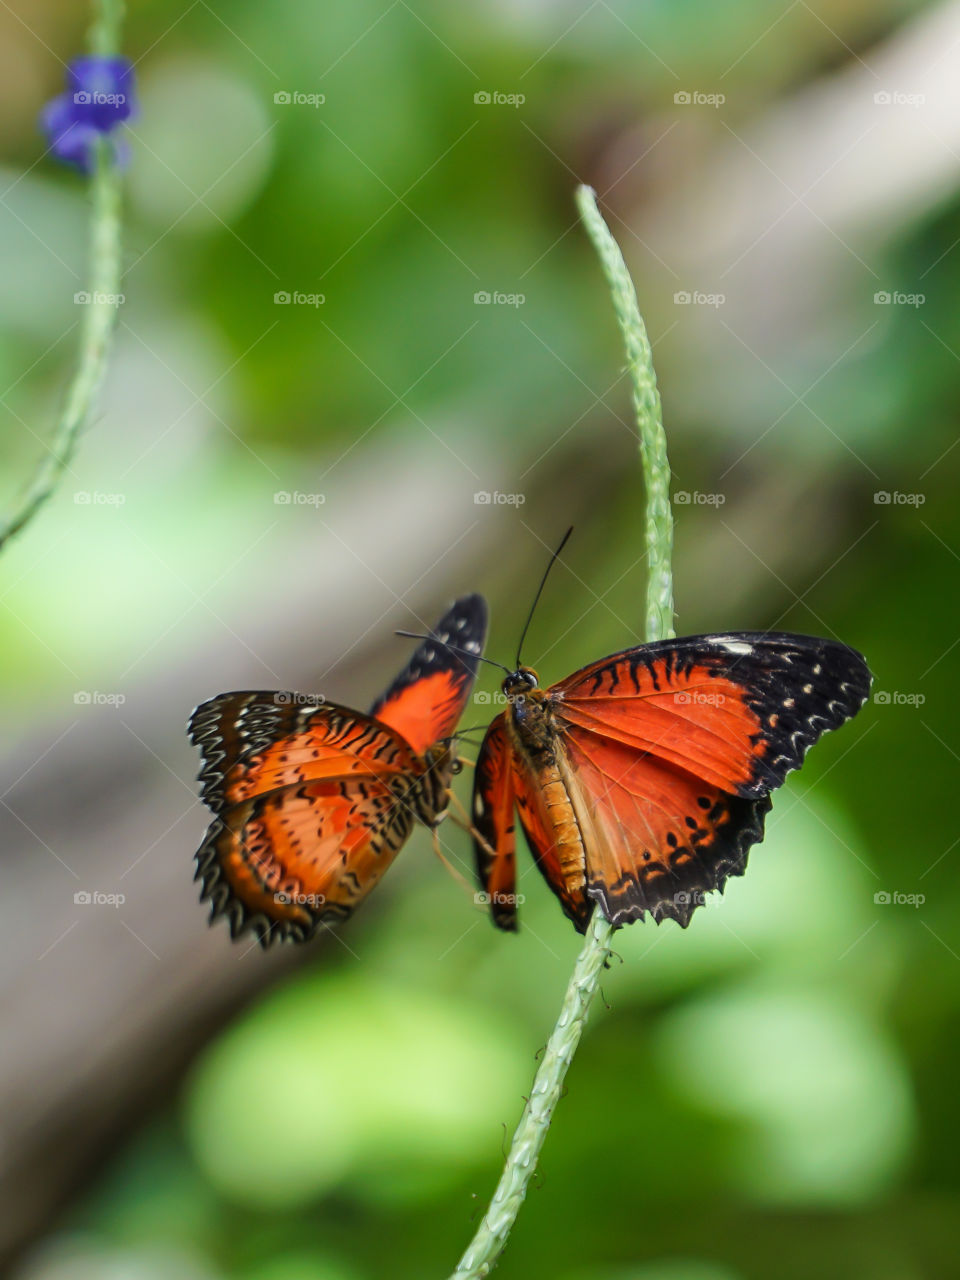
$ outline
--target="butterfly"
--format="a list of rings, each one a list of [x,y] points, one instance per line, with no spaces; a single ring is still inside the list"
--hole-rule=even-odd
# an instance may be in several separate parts
[[[216,815],[196,856],[202,899],[211,901],[211,920],[225,914],[234,938],[251,929],[265,948],[276,938],[306,941],[323,925],[346,919],[372,890],[408,838],[416,820],[434,829],[446,814],[451,779],[458,765],[451,737],[469,697],[486,634],[487,610],[483,597],[475,594],[457,600],[367,715],[318,697],[287,692],[234,692],[222,694],[198,706],[189,720],[189,737],[201,749],[201,797]]]
[[[501,684],[509,705],[486,730],[477,761],[473,795],[474,847],[478,880],[498,928],[516,930],[515,811],[539,870],[579,932],[585,931],[596,903],[610,923],[618,927],[650,915],[658,923],[670,917],[685,927],[709,890],[722,890],[728,876],[744,874],[749,847],[761,840],[771,795],[819,737],[855,715],[867,698],[872,678],[862,655],[842,643],[792,634],[746,632],[685,637],[637,646],[593,663],[544,690],[533,669],[517,664]]]

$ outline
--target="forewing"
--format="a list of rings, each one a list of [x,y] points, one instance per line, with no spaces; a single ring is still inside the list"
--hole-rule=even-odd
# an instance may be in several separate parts
[[[468,700],[486,637],[487,607],[482,595],[474,594],[459,598],[437,624],[430,639],[421,643],[402,672],[371,708],[370,715],[398,731],[417,753],[422,754],[432,745],[453,733]]]
[[[750,846],[761,839],[770,791],[781,785],[788,771],[799,767],[808,748],[828,729],[836,728],[860,709],[869,692],[870,674],[861,655],[836,642],[782,634],[738,633],[729,635],[692,637],[639,647],[592,665],[549,690],[561,746],[557,757],[580,823],[587,852],[587,893],[614,923],[623,924],[649,911],[657,921],[669,916],[685,924],[708,890],[722,888],[727,876],[742,874]]]
[[[725,635],[688,637],[641,646],[589,666],[549,690],[559,721],[651,755],[721,789],[744,798],[758,799],[780,785],[789,771],[800,767],[807,749],[827,730],[838,727],[858,711],[868,696],[871,677],[862,655],[838,642],[776,633],[734,633]]]

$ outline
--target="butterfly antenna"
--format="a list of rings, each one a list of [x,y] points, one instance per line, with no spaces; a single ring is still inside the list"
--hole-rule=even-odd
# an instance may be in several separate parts
[[[521,653],[528,629],[552,568],[574,530],[572,525],[566,532],[557,548],[553,553],[545,570],[523,629],[518,646],[516,667],[519,669],[521,665]]]
[[[441,641],[435,635],[414,633],[404,630],[399,630],[394,633],[401,637],[420,640],[429,641],[474,660],[490,664],[511,675],[510,669],[504,665],[474,652],[453,644],[447,641]]]

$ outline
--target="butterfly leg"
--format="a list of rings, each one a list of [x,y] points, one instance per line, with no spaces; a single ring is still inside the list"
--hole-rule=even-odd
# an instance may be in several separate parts
[[[456,795],[450,790],[449,797],[460,813],[459,817],[453,813],[448,813],[450,820],[473,837],[490,857],[496,857],[493,849],[471,821],[468,811]]]
[[[462,873],[450,861],[441,849],[439,839],[439,827],[434,825],[431,829],[431,835],[433,851],[451,876],[473,896],[474,888]],[[462,825],[456,818],[451,815],[451,819],[458,825]],[[448,794],[452,797],[452,792]]]

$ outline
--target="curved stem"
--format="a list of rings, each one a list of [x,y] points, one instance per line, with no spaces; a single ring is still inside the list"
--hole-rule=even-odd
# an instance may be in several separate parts
[[[600,912],[595,911],[566,992],[559,1017],[549,1039],[528,1100],[513,1138],[508,1158],[496,1190],[479,1228],[454,1273],[459,1280],[479,1278],[488,1275],[505,1246],[508,1235],[518,1214],[560,1095],[564,1078],[580,1039],[591,1002],[607,959],[612,928]]]
[[[673,525],[669,494],[670,471],[651,348],[638,307],[635,291],[619,248],[599,212],[594,191],[582,185],[576,195],[579,212],[602,264],[627,354],[646,496],[644,534],[648,560],[645,629],[647,642],[673,636],[672,542]],[[534,1169],[610,951],[613,928],[597,908],[591,920],[553,1030],[511,1144],[506,1163],[488,1209],[450,1280],[483,1280],[495,1266],[522,1205]]]
[[[53,493],[68,467],[104,377],[110,340],[117,316],[117,304],[108,300],[119,295],[121,267],[121,207],[120,178],[108,139],[101,139],[90,185],[91,195],[89,297],[82,314],[79,362],[68,391],[47,455],[42,459],[15,510],[0,521],[0,547],[22,530]],[[114,52],[118,46],[122,6],[118,0],[99,0],[87,43],[92,53],[105,54]]]

